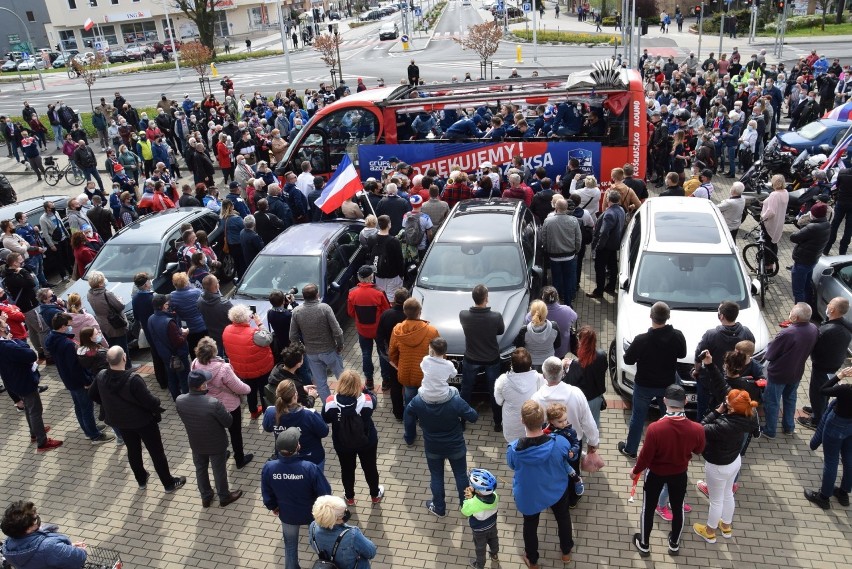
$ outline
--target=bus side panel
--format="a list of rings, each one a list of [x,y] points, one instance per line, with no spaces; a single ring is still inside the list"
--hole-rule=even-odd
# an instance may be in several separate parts
[[[647,163],[647,117],[646,106],[641,78],[638,72],[631,70],[629,75],[631,99],[629,113],[629,127],[628,156],[623,163],[631,163],[634,168],[634,176],[641,179],[645,179]]]

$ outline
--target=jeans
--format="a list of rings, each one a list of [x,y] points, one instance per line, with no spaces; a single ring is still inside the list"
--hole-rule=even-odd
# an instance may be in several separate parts
[[[736,162],[737,146],[735,145],[733,146],[727,146],[726,151],[728,159],[729,165],[728,163],[729,170],[728,174],[730,177],[734,177],[736,173]]]
[[[446,509],[444,478],[444,461],[448,460],[453,473],[459,498],[459,506],[464,500],[464,491],[468,484],[466,453],[462,453],[455,457],[430,458],[427,454],[426,460],[430,473],[430,487],[435,511],[440,514],[446,514]]]
[[[198,489],[203,500],[212,500],[214,493],[210,483],[208,466],[212,465],[213,475],[216,488],[216,493],[221,501],[228,498],[230,493],[226,468],[227,456],[226,452],[215,454],[203,454],[192,452],[193,462],[195,466]]]
[[[188,385],[189,361],[187,355],[182,355],[181,358],[184,365],[184,369],[180,371],[174,370],[170,364],[170,361],[164,361],[168,380],[168,389],[174,401],[179,395],[188,393],[189,389]]]
[[[603,394],[588,401],[588,404],[598,429],[600,429],[600,420],[601,408],[603,401]]]
[[[76,417],[81,428],[86,436],[90,439],[94,439],[100,436],[100,435],[94,415],[94,405],[85,388],[69,389],[73,402]]]
[[[836,204],[834,210],[834,216],[831,223],[830,238],[822,252],[827,256],[836,239],[840,224],[846,219],[839,247],[839,255],[845,255],[852,238],[852,223],[849,222],[852,220],[852,205],[840,204]]]
[[[836,480],[839,460],[842,460],[843,468],[843,475],[841,480],[840,489],[848,493],[852,491],[852,419],[838,417],[832,409],[827,419],[823,435],[823,443],[824,461],[821,494],[827,498],[833,495]]]
[[[490,555],[497,555],[499,552],[499,540],[496,522],[490,529],[483,531],[473,531],[473,540],[475,549],[476,561],[476,567],[483,568],[486,562],[486,545],[490,550]]]
[[[795,303],[802,302],[809,302],[811,295],[810,285],[813,269],[815,265],[803,265],[795,262],[792,267],[792,290]]]
[[[56,149],[62,149],[63,134],[63,130],[62,126],[57,124],[58,125],[51,125],[52,127]]]
[[[574,485],[568,483],[565,491],[558,501],[550,506],[556,520],[561,553],[570,554],[574,546],[572,534],[572,524],[569,505],[569,488]],[[540,514],[523,515],[523,533],[524,549],[530,564],[537,564],[539,558],[538,545],[539,545],[537,532]]]
[[[779,384],[768,380],[763,396],[764,411],[766,424],[763,430],[768,436],[772,437],[776,434],[779,410],[783,398],[783,412],[782,427],[785,433],[793,432],[795,426],[794,419],[796,407],[798,382],[791,384]]]
[[[37,276],[40,287],[47,287],[47,280],[44,271],[44,255],[38,254],[29,257],[25,263],[25,265],[31,272]]]
[[[282,522],[282,526],[284,543],[284,557],[285,561],[284,566],[285,569],[299,569],[298,551],[299,545],[300,525],[287,524]]]
[[[91,180],[93,177],[97,182],[101,192],[105,192],[102,180],[96,166],[95,167],[85,168],[81,168],[82,171],[87,181]]]
[[[19,396],[24,404],[24,410],[31,437],[35,437],[37,442],[38,447],[42,447],[47,441],[47,436],[43,419],[43,407],[38,390],[34,389],[31,393]]]
[[[374,378],[373,347],[375,340],[358,334],[358,340],[362,356],[362,367],[366,383],[372,383]]]
[[[735,506],[733,487],[741,466],[741,458],[739,454],[732,463],[727,465],[716,465],[705,461],[705,475],[710,502],[707,520],[708,527],[716,528],[720,520],[727,525],[732,523]]]
[[[355,495],[355,481],[356,457],[360,463],[367,483],[369,488],[371,497],[377,497],[379,493],[379,475],[377,467],[377,449],[378,445],[377,443],[356,451],[338,449],[337,453],[341,469],[341,478],[345,497],[349,499],[353,499]]]
[[[688,479],[687,472],[668,476],[657,475],[647,470],[644,483],[643,504],[640,533],[643,544],[648,544],[651,532],[653,528],[655,509],[664,486],[668,486],[672,514],[673,518],[671,528],[671,543],[680,543],[684,519],[683,505],[687,488]]]
[[[157,423],[153,422],[143,427],[135,429],[121,429],[121,433],[124,439],[127,450],[128,461],[137,483],[142,484],[147,480],[148,474],[144,467],[142,456],[142,442],[147,449],[159,478],[165,489],[171,487],[174,483],[174,478],[171,474],[165,453],[159,428]]]
[[[472,394],[477,375],[480,371],[484,372],[488,382],[493,418],[495,425],[502,425],[502,407],[496,403],[493,395],[495,383],[500,374],[500,362],[494,363],[475,363],[465,357],[462,364],[462,379],[460,393],[461,397],[469,404],[471,404]]]
[[[656,398],[657,404],[661,410],[665,409],[664,405],[662,400],[665,392],[665,388],[652,388],[634,385],[632,403],[632,409],[625,451],[631,454],[636,454],[642,435],[650,406]]]
[[[551,260],[551,270],[553,285],[557,290],[564,301],[565,305],[572,305],[576,291],[577,274],[577,260],[576,256],[570,260],[564,261],[555,261]]]
[[[330,396],[330,391],[327,381],[327,370],[331,369],[335,377],[339,377],[343,371],[343,362],[340,353],[335,351],[306,355],[313,379],[314,384],[320,397],[323,402]]]
[[[829,380],[830,372],[816,368],[812,364],[812,371],[809,389],[809,398],[811,403],[812,413],[812,419],[816,425],[819,423],[826,408],[828,403],[828,398],[821,393],[822,386]]]

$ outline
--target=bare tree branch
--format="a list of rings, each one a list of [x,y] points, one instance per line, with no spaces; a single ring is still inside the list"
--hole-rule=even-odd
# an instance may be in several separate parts
[[[180,57],[182,62],[186,65],[193,68],[200,77],[204,78],[211,72],[209,64],[212,62],[212,51],[205,45],[197,41],[186,43],[181,46]]]
[[[463,38],[453,38],[455,42],[461,45],[464,50],[472,50],[479,54],[481,61],[486,62],[496,53],[503,34],[501,28],[495,21],[488,22],[469,26]]]
[[[322,60],[329,68],[334,69],[337,65],[337,54],[339,45],[341,40],[339,35],[329,34],[321,34],[315,38],[313,45],[314,49],[319,52]]]
[[[94,108],[91,90],[106,63],[106,59],[102,52],[97,52],[92,60],[80,59],[77,57],[72,58],[71,62],[71,66],[77,74],[85,83],[88,90],[90,101],[90,105],[94,112]]]

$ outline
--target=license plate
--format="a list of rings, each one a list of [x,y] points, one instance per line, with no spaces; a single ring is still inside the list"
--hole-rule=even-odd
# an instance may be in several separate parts
[[[697,401],[697,394],[687,394],[687,402],[690,403],[696,403]]]

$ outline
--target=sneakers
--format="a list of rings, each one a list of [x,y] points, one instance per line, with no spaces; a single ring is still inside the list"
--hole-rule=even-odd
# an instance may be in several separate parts
[[[720,519],[719,525],[719,529],[722,535],[726,540],[732,538],[732,524],[725,524]]]
[[[830,509],[830,505],[829,498],[824,496],[818,491],[809,490],[805,490],[804,495],[807,500],[815,504],[821,508],[825,510]]]
[[[490,555],[490,559],[493,561],[499,561],[499,557],[497,553],[491,553]]]
[[[788,319],[781,321],[779,324],[780,327],[785,328],[789,327],[792,323],[792,321]]]
[[[250,416],[251,420],[255,420],[263,414],[263,410],[262,406],[258,405],[256,409],[250,413]]]
[[[670,555],[679,555],[679,542],[673,542],[671,538],[672,538],[672,533],[670,532],[667,539],[668,545],[668,551]]]
[[[91,444],[96,445],[101,444],[115,440],[115,435],[111,433],[106,433],[102,432],[98,437],[91,439]]]
[[[475,558],[471,558],[469,561],[468,567],[475,569],[484,569],[484,565],[483,564],[479,564]]]
[[[626,450],[626,442],[620,441],[617,446],[618,451],[623,455],[631,459],[637,459],[637,453],[631,453]]]
[[[693,526],[693,531],[708,543],[713,544],[717,543],[716,542],[716,536],[715,531],[710,528],[706,524],[696,523]]]
[[[242,461],[237,463],[236,465],[238,470],[243,468],[253,460],[253,454],[249,453],[250,454],[245,454]]]
[[[696,484],[696,486],[699,492],[700,492],[704,495],[709,498],[709,490],[706,482],[702,480],[699,480]]]
[[[841,489],[840,487],[835,487],[833,494],[840,504],[840,505],[845,507],[849,507],[850,503],[849,494]]]
[[[740,483],[734,482],[732,486],[732,491],[735,495],[736,494],[740,485],[738,484]]]
[[[379,492],[377,496],[373,497],[371,497],[371,500],[373,504],[377,504],[381,503],[382,500],[384,495],[384,486],[380,485],[379,488]]]
[[[446,513],[440,513],[436,508],[433,501],[429,500],[424,503],[424,505],[428,511],[437,517],[442,518],[446,517]]]
[[[186,484],[186,477],[182,476],[178,477],[173,477],[173,484],[165,489],[165,492],[169,494],[174,492],[182,487]]]
[[[581,477],[577,476],[577,480],[575,483],[575,493],[579,496],[583,495],[585,490],[585,486],[583,481]]]
[[[534,564],[530,562],[526,554],[527,553],[524,553],[522,558],[524,563],[527,568],[532,569],[539,569],[539,565],[538,564]]]
[[[138,484],[139,489],[143,490],[147,488],[147,483],[150,477],[150,473],[146,473],[144,481]]]
[[[666,522],[671,522],[673,519],[673,515],[671,511],[668,506],[661,507],[657,506],[655,509],[656,514]]]
[[[775,434],[770,434],[764,429],[766,428],[761,428],[761,437],[771,440],[775,440],[776,436]]]
[[[812,415],[813,413],[813,411],[812,407],[808,406],[803,406],[802,411],[807,414]]]
[[[650,555],[650,548],[649,544],[643,544],[641,541],[641,535],[638,533],[634,533],[632,541],[633,545],[637,550],[641,556],[646,557]]]
[[[48,438],[44,445],[38,447],[36,452],[45,452],[62,446],[63,441],[56,440],[51,438]]]
[[[684,513],[690,513],[692,510],[691,506],[689,504],[685,503],[683,505],[683,509]]]
[[[356,501],[354,497],[352,498],[345,497],[345,502],[347,506],[354,506],[356,503]]]
[[[805,428],[815,430],[817,426],[817,424],[812,417],[799,417],[795,420],[798,424]]]
[[[51,428],[51,426],[47,425],[45,425],[44,429],[45,433],[46,433],[50,432]],[[30,437],[31,443],[33,443],[37,442],[37,437],[33,436]]]

